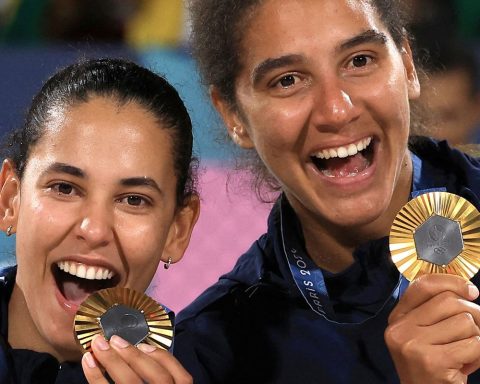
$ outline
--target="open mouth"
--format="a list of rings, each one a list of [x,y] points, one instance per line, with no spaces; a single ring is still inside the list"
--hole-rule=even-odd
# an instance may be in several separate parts
[[[95,292],[102,289],[114,287],[120,282],[120,276],[110,269],[104,267],[88,265],[71,261],[60,261],[52,266],[54,277],[59,290],[68,303],[79,305],[90,295]]]
[[[364,172],[372,163],[374,150],[374,141],[371,136],[360,140],[347,146],[343,146],[325,149],[317,152],[310,157],[315,166],[324,176],[332,178],[337,178],[354,177]]]

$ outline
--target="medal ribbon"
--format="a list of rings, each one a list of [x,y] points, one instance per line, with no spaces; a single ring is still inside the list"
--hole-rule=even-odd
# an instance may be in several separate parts
[[[293,278],[298,289],[311,309],[317,314],[329,321],[339,323],[331,319],[335,319],[335,315],[331,305],[322,271],[303,250],[303,246],[297,238],[293,230],[286,230],[285,223],[291,223],[296,221],[297,219],[293,210],[285,210],[280,203],[280,221],[283,251]],[[411,154],[413,165],[413,182],[410,199],[421,194],[433,191],[446,191],[445,187],[435,188],[429,188],[433,180],[426,174],[422,174],[422,160],[412,152]],[[388,302],[393,299],[394,303],[403,293],[410,283],[400,273],[398,281],[391,296],[386,301],[379,311],[381,311]],[[362,321],[362,323],[375,316],[377,315],[374,315]]]

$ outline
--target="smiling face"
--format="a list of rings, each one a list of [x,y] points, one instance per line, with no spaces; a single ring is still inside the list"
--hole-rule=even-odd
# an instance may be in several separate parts
[[[236,80],[237,108],[232,109],[213,91],[212,96],[215,104],[224,118],[234,141],[245,148],[254,147],[269,170],[278,181],[303,223],[320,223],[325,229],[368,225],[379,219],[390,208],[394,190],[401,188],[409,190],[410,172],[407,148],[409,128],[409,99],[418,96],[419,88],[408,44],[401,49],[396,46],[389,33],[367,1],[327,0],[267,0],[253,12],[242,41],[241,70]]]
[[[32,349],[50,352],[60,359],[79,359],[80,353],[73,337],[73,317],[78,306],[88,294],[101,288],[117,285],[143,292],[149,285],[160,261],[172,257],[174,263],[180,259],[187,244],[197,213],[196,203],[179,210],[176,205],[176,184],[170,135],[152,115],[136,103],[121,105],[115,100],[97,97],[68,109],[52,120],[38,143],[32,148],[21,183],[17,180],[5,164],[1,174],[7,181],[2,201],[11,202],[7,210],[17,234],[17,286],[12,297],[11,306],[17,308],[16,298],[24,297],[26,307],[23,316],[31,331],[28,337]],[[6,196],[7,190],[17,191]]]

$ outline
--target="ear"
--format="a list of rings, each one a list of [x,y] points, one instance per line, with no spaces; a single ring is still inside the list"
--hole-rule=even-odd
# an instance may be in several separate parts
[[[250,149],[254,147],[253,141],[251,140],[250,136],[245,127],[245,125],[240,117],[238,112],[228,103],[223,98],[216,87],[211,87],[210,92],[211,99],[213,104],[223,120],[229,134],[233,141],[239,146],[246,149]]]
[[[8,227],[12,226],[13,230],[12,233],[15,232],[18,216],[20,197],[20,181],[15,171],[14,164],[10,159],[6,159],[3,163],[0,172],[0,230],[6,232]]]
[[[182,258],[189,243],[194,226],[199,216],[200,208],[200,200],[197,195],[193,195],[188,201],[187,205],[177,210],[173,222],[170,227],[163,253],[162,259],[165,263],[170,257],[173,263],[177,262]]]
[[[413,56],[410,45],[407,39],[404,39],[401,50],[402,58],[408,83],[408,93],[409,99],[417,99],[420,95],[420,85],[418,77],[413,59]]]

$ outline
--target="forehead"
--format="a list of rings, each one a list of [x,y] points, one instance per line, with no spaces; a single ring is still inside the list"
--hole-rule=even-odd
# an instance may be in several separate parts
[[[251,23],[250,27],[261,24],[263,21],[274,20],[280,22],[288,22],[293,19],[302,18],[306,23],[310,20],[315,20],[318,26],[325,25],[336,25],[339,29],[338,21],[353,17],[357,19],[377,17],[376,9],[371,0],[264,0],[258,2],[256,7],[253,7],[252,11],[247,14],[247,22]],[[325,18],[327,15],[331,16],[329,19]],[[274,27],[273,23],[270,27]]]
[[[386,29],[383,25],[370,1],[364,0],[267,0],[262,2],[248,15],[246,31],[242,40],[243,53],[247,55],[258,49],[264,51],[266,55],[280,51],[288,51],[303,43],[315,44],[325,46],[333,45],[340,40],[349,38],[353,35],[372,29],[385,31]]]
[[[62,158],[64,162],[89,163],[95,162],[99,164],[110,162],[114,159],[122,166],[127,166],[129,162],[134,166],[164,163],[168,160],[168,164],[172,164],[171,153],[171,140],[168,130],[164,128],[154,115],[137,103],[131,102],[121,105],[114,99],[95,97],[87,101],[62,109],[54,110],[42,136],[33,149],[32,154],[45,158]],[[161,161],[152,161],[153,156]]]
[[[116,98],[98,97],[92,97],[88,101],[76,103],[71,106],[64,107],[51,110],[50,118],[45,128],[45,132],[43,136],[46,140],[62,140],[67,139],[69,135],[73,134],[80,139],[86,136],[99,136],[97,137],[116,135],[118,140],[122,139],[122,135],[129,133],[129,140],[135,141],[138,138],[149,136],[165,135],[162,123],[149,111],[139,103],[131,101],[126,103],[121,103]]]

